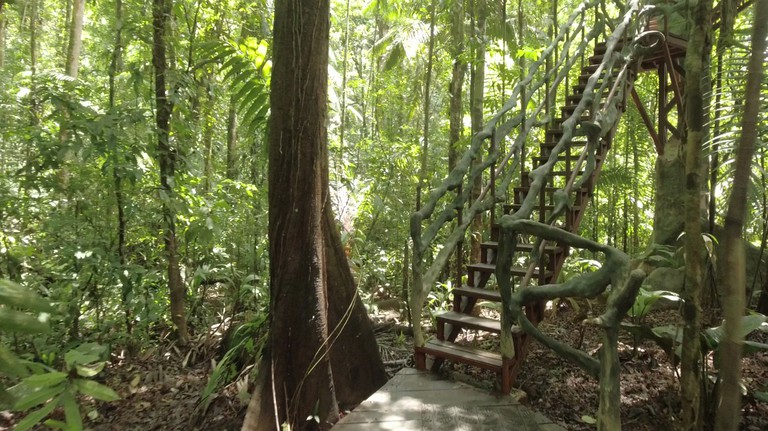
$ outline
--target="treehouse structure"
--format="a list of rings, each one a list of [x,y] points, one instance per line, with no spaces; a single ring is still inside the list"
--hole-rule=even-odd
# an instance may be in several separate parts
[[[414,287],[409,301],[414,323],[416,368],[436,370],[447,360],[490,370],[499,374],[501,392],[509,393],[527,355],[532,336],[547,345],[554,343],[535,328],[544,318],[545,301],[564,296],[593,296],[602,292],[613,279],[600,273],[584,280],[582,287],[556,282],[572,246],[591,249],[589,244],[580,245],[578,230],[623,112],[629,103],[635,103],[658,153],[663,153],[666,141],[681,133],[686,41],[669,30],[673,9],[630,2],[623,16],[612,20],[601,14],[598,1],[587,1],[574,11],[536,62],[530,65],[527,76],[516,85],[508,102],[471,141],[470,147],[447,178],[432,192],[426,204],[411,217]],[[486,224],[479,260],[469,262],[454,281],[452,309],[437,314],[433,321],[435,335],[428,338],[416,316],[421,316],[426,298],[454,252],[462,256],[462,242],[474,217],[482,217]],[[658,74],[658,112],[648,112],[633,85],[640,73]],[[499,348],[492,352],[462,341],[464,331],[482,331],[500,336]],[[499,304],[501,320],[478,315],[472,311],[481,300]],[[446,242],[434,257],[426,254],[441,231]],[[474,185],[479,177],[484,185],[478,194]]]

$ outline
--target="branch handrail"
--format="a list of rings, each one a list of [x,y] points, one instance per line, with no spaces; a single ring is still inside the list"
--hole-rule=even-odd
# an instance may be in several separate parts
[[[614,97],[620,87],[623,99],[626,87],[629,61],[623,65],[601,110],[596,109],[602,99],[602,95],[610,82],[615,62],[617,58],[614,53],[619,40],[627,40],[630,30],[632,38],[641,32],[637,25],[630,25],[641,12],[639,0],[634,0],[606,43],[606,49],[603,60],[588,80],[579,103],[571,115],[563,124],[563,134],[551,152],[546,162],[530,173],[532,180],[529,191],[517,212],[502,218],[502,237],[499,242],[499,253],[497,265],[497,278],[502,298],[502,330],[501,339],[502,355],[509,358],[514,357],[515,351],[511,331],[513,321],[519,324],[530,323],[513,302],[513,291],[509,267],[517,244],[516,234],[509,231],[509,226],[517,221],[529,219],[534,209],[538,195],[543,191],[547,177],[557,162],[561,153],[567,150],[574,135],[577,123],[581,118],[589,103],[592,107],[589,113],[589,121],[581,123],[580,132],[588,137],[588,143],[584,148],[564,188],[558,191],[565,198],[556,204],[546,225],[552,226],[568,204],[568,199],[573,185],[581,185],[590,178],[595,166],[594,153],[603,135],[614,129],[613,124],[605,124],[609,118],[618,121],[618,116],[607,115],[608,111],[618,109],[619,98]],[[530,283],[539,259],[536,255],[529,265],[522,281],[520,291]],[[546,236],[539,235],[538,247],[534,246],[540,256],[546,246]],[[605,77],[598,93],[600,97],[594,98],[593,93],[599,78],[604,73]],[[580,167],[586,160],[593,160],[583,174],[579,174]]]
[[[441,184],[430,192],[429,198],[422,208],[411,215],[410,228],[413,241],[413,291],[410,300],[411,313],[417,323],[414,327],[414,338],[417,346],[423,346],[424,340],[419,318],[427,295],[458,244],[462,242],[473,217],[479,213],[493,209],[499,198],[495,192],[506,193],[517,169],[522,167],[521,158],[531,130],[534,126],[546,124],[537,119],[543,105],[539,104],[531,113],[526,113],[526,108],[535,91],[549,79],[555,77],[547,91],[556,93],[558,84],[566,77],[570,68],[585,50],[586,46],[597,38],[602,30],[602,18],[596,8],[600,0],[585,0],[561,26],[554,40],[528,68],[528,75],[513,88],[511,96],[499,112],[490,119],[484,129],[472,137],[469,148]],[[446,242],[429,267],[425,268],[424,255],[442,228],[449,222],[456,218],[458,213],[460,221],[449,235]],[[595,26],[578,46],[575,55],[570,55],[571,42],[584,26],[585,11],[595,9]],[[491,182],[482,187],[481,194],[464,209],[470,197],[472,187],[462,187],[463,184],[471,184],[489,168],[494,169],[489,175]],[[563,40],[566,54],[558,59],[556,67],[544,74],[543,78],[534,82],[534,78],[540,73],[541,66],[555,51]],[[424,230],[422,226],[423,221],[433,216],[440,200],[449,192],[458,190],[456,197],[449,201]],[[519,133],[513,144],[502,158],[498,144],[516,128],[520,129]],[[478,157],[484,142],[490,139],[491,143],[487,157],[473,166],[472,161]],[[504,116],[518,107],[518,97],[520,101],[519,113],[504,121]],[[580,18],[580,26],[572,25]],[[558,72],[558,67],[567,65]]]

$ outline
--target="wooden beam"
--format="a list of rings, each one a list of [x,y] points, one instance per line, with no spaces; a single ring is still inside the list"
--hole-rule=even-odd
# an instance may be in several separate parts
[[[646,110],[635,88],[633,87],[631,91],[631,96],[652,138],[658,155],[663,155],[664,149],[658,135]]]
[[[683,103],[682,102],[682,92],[680,86],[680,84],[674,71],[675,64],[671,56],[668,45],[664,42],[663,47],[664,55],[669,68],[669,73],[674,91],[675,101],[682,110]]]

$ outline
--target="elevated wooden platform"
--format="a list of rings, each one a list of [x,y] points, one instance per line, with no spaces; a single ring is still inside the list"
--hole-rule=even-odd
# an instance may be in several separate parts
[[[432,373],[406,368],[393,377],[389,382],[341,420],[333,429],[343,431],[404,430],[414,430],[519,431],[564,431],[563,428],[553,423],[544,416],[522,405],[511,396],[495,396],[487,392],[462,383],[442,380]]]

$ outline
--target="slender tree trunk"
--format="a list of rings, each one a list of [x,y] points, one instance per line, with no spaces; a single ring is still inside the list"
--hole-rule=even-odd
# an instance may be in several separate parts
[[[464,0],[453,0],[451,4],[451,55],[454,59],[451,82],[449,88],[450,97],[449,114],[450,123],[449,130],[448,171],[452,171],[456,164],[460,150],[458,146],[462,137],[464,125],[463,120],[464,113],[463,108],[463,87],[466,67],[466,63],[463,57],[464,45],[464,27],[465,23]],[[463,248],[460,243],[456,250],[455,272],[457,285],[460,285],[463,263]],[[458,210],[458,223],[462,222],[462,210]],[[457,194],[462,193],[459,187]]]
[[[347,113],[347,90],[348,68],[349,37],[350,5],[350,0],[346,0],[345,24],[343,40],[342,84],[341,92],[340,115],[339,153],[337,170],[342,168],[344,153]]]
[[[752,51],[747,70],[746,97],[744,112],[742,119],[742,133],[736,156],[736,165],[731,193],[725,223],[725,239],[724,248],[725,264],[723,270],[728,276],[723,278],[725,327],[725,338],[721,348],[721,370],[720,401],[717,412],[715,430],[720,431],[737,431],[741,416],[741,364],[743,337],[741,333],[741,323],[745,307],[745,249],[741,236],[747,209],[747,190],[749,186],[752,160],[757,139],[757,123],[760,107],[761,84],[764,76],[766,41],[768,33],[768,1],[763,0],[756,3],[752,36]]]
[[[83,0],[74,0],[69,27],[69,34],[67,52],[67,56],[65,60],[64,73],[69,76],[76,79],[78,77],[79,63],[82,46],[82,36],[85,4]],[[70,173],[69,164],[74,157],[74,153],[67,143],[69,139],[69,128],[67,122],[69,115],[68,110],[63,111],[59,132],[59,140],[64,147],[63,160],[64,163],[61,170],[60,175],[61,186],[68,195],[70,194],[69,185]]]
[[[210,192],[214,173],[213,172],[213,159],[214,155],[213,148],[213,138],[215,123],[212,114],[215,108],[216,100],[216,96],[211,93],[206,105],[203,109],[202,117],[203,137],[204,161],[204,175],[203,188],[206,193]],[[210,80],[213,76],[208,76]]]
[[[475,53],[473,61],[471,76],[471,84],[470,109],[472,134],[474,135],[482,131],[483,125],[484,103],[485,61],[486,47],[485,48],[486,26],[488,11],[488,5],[486,0],[475,0],[475,9],[473,13],[475,17]],[[481,259],[481,252],[482,234],[484,229],[482,214],[477,214],[473,220],[471,226],[470,261],[478,263]],[[472,201],[476,200],[480,194],[482,186],[482,176],[478,176],[473,185],[472,196]],[[474,159],[473,164],[479,163],[479,159]]]
[[[5,44],[5,33],[7,22],[5,15],[5,1],[0,0],[0,71],[4,69]]]
[[[29,40],[30,66],[31,78],[33,89],[36,85],[35,80],[36,76],[38,55],[38,42],[37,38],[38,22],[39,19],[37,10],[39,0],[31,0],[29,32],[30,35]],[[37,102],[34,95],[35,93],[33,90],[30,102],[30,121],[31,125],[37,125],[39,122],[39,116]],[[29,156],[25,159],[29,160]]]
[[[632,205],[633,217],[632,246],[632,254],[639,253],[639,242],[640,210],[639,202],[642,202],[640,195],[639,178],[640,165],[639,161],[638,140],[633,137],[632,142],[633,174],[632,177],[632,194],[635,201],[634,205]]]
[[[74,0],[71,24],[70,25],[69,39],[65,69],[65,73],[70,76],[76,78],[79,70],[79,61],[82,48],[82,39],[83,25],[85,6],[85,0]]]
[[[684,321],[681,372],[682,429],[694,431],[702,429],[703,423],[702,400],[702,353],[700,341],[701,319],[701,295],[704,278],[704,255],[705,249],[702,237],[701,214],[701,186],[702,182],[701,155],[705,132],[705,105],[702,84],[703,74],[707,73],[708,44],[712,4],[711,0],[704,0],[691,4],[690,15],[693,19],[693,26],[690,33],[685,61],[686,84],[685,95],[686,162],[685,205],[685,244],[686,266],[683,314]]]
[[[164,239],[168,260],[168,282],[170,294],[170,309],[172,319],[180,345],[186,345],[189,340],[185,311],[186,293],[186,288],[181,277],[177,247],[176,228],[176,214],[173,206],[176,153],[170,143],[170,120],[173,109],[173,104],[167,97],[166,75],[167,71],[166,46],[166,32],[172,9],[172,0],[153,0],[153,62],[155,82],[156,119],[157,137],[157,151],[160,168],[160,186],[163,216],[165,223]]]
[[[117,137],[119,132],[115,131],[110,136],[110,145],[112,157],[112,175],[117,213],[117,236],[118,242],[117,246],[118,260],[122,271],[127,261],[126,240],[127,223],[125,213],[125,205],[122,184],[122,173],[120,167],[121,153]],[[109,86],[109,109],[114,110],[116,106],[116,77],[122,68],[122,45],[123,11],[122,0],[115,0],[115,41],[108,72]],[[125,316],[126,331],[130,334],[132,330],[131,310],[129,304],[129,298],[132,293],[130,289],[130,283],[123,283],[123,289],[121,293],[121,301]]]
[[[421,208],[421,201],[422,191],[427,182],[427,178],[429,142],[431,95],[431,88],[433,61],[436,18],[436,7],[435,0],[432,0],[430,16],[430,34],[424,92],[424,97],[423,110],[424,108],[421,162],[419,178],[419,182],[416,192],[416,212]]]
[[[226,178],[230,180],[235,180],[237,177],[237,141],[238,137],[237,128],[237,117],[236,104],[234,98],[231,96],[229,103],[227,122],[227,142],[226,165]]]

